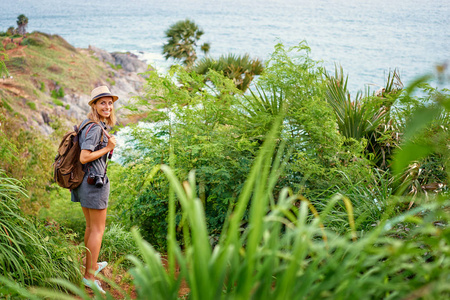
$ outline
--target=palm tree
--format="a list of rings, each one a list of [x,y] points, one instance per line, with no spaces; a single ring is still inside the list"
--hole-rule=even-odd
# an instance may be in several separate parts
[[[222,56],[217,60],[207,57],[204,58],[198,62],[194,69],[199,74],[206,74],[211,69],[215,71],[222,72],[224,75],[233,80],[237,88],[243,91],[247,90],[255,76],[261,74],[264,68],[263,63],[258,59],[251,59],[248,53],[242,56],[231,54]]]
[[[18,34],[23,35],[26,33],[26,28],[28,24],[28,18],[23,14],[22,14],[17,17],[18,33]]]
[[[403,87],[397,71],[390,73],[385,87],[381,89],[379,94],[363,97],[361,92],[358,92],[354,101],[351,101],[350,94],[347,89],[348,76],[344,77],[343,70],[341,66],[340,71],[336,68],[334,77],[325,73],[327,90],[326,93],[326,99],[333,109],[335,113],[339,130],[344,137],[360,140],[364,137],[367,141],[366,152],[376,166],[383,168],[387,168],[388,161],[392,154],[393,149],[396,148],[399,142],[399,129],[395,121],[391,116],[391,109],[393,102],[397,98]]]
[[[163,53],[166,59],[172,58],[181,61],[190,71],[197,57],[196,49],[198,41],[204,33],[193,21],[187,19],[185,20],[179,21],[169,27],[165,34],[168,39],[167,43],[163,45]],[[205,43],[199,47],[206,55],[209,51],[210,47],[209,43]]]

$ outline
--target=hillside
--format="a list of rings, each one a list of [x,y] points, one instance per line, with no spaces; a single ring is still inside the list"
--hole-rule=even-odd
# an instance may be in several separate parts
[[[120,96],[115,109],[127,103],[131,96],[138,94],[144,81],[143,77],[137,74],[147,70],[147,65],[131,53],[109,53],[91,46],[87,49],[75,48],[58,35],[51,35],[39,32],[34,32],[24,37],[17,38],[1,37],[1,44],[9,58],[5,63],[12,77],[0,79],[0,106],[4,107],[11,115],[20,117],[22,125],[27,129],[37,129],[45,135],[50,135],[56,127],[68,127],[82,120],[88,111],[89,92],[97,85],[108,85],[112,92]]]

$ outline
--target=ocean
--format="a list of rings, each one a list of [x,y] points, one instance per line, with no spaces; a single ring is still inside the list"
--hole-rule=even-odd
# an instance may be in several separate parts
[[[364,1],[348,0],[218,0],[214,1],[198,0],[168,0],[164,1],[144,0],[0,0],[0,31],[6,31],[9,26],[16,26],[17,15],[24,14],[29,18],[28,31],[39,31],[60,35],[76,47],[86,48],[91,45],[110,51],[131,51],[157,68],[164,71],[172,62],[164,59],[161,53],[165,39],[164,32],[173,23],[189,17],[205,31],[199,43],[207,42],[211,44],[210,56],[215,57],[228,53],[245,54],[265,60],[269,58],[276,44],[280,42],[287,46],[293,46],[305,40],[310,47],[312,58],[321,61],[328,71],[334,72],[334,65],[341,65],[349,76],[349,87],[350,91],[363,90],[369,84],[373,90],[384,84],[389,71],[397,68],[405,84],[420,75],[434,70],[436,65],[450,62],[450,0],[368,0]]]

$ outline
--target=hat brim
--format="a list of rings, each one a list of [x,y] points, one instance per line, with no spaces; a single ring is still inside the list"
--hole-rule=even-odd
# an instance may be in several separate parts
[[[113,102],[117,101],[119,97],[108,93],[103,93],[98,95],[88,102],[89,105],[91,106],[94,102],[100,98],[105,97],[111,97],[113,98]]]

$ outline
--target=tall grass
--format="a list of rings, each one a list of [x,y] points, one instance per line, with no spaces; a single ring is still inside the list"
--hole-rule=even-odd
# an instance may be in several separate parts
[[[68,243],[56,232],[50,227],[46,227],[25,217],[17,205],[17,199],[19,196],[26,197],[25,192],[20,182],[12,178],[7,177],[1,169],[0,172],[0,276],[24,285],[49,286],[55,288],[59,288],[56,284],[49,282],[48,278],[55,277],[62,278],[73,282],[80,274],[76,258],[77,253],[74,247],[70,247]],[[0,294],[5,292],[0,290]]]
[[[120,263],[121,267],[128,268],[131,266],[131,262],[125,259],[125,255],[133,255],[140,258],[140,254],[136,245],[136,243],[131,232],[126,230],[122,225],[116,223],[107,226],[103,238],[102,247],[99,256],[99,260],[105,260],[109,262],[115,262]]]

